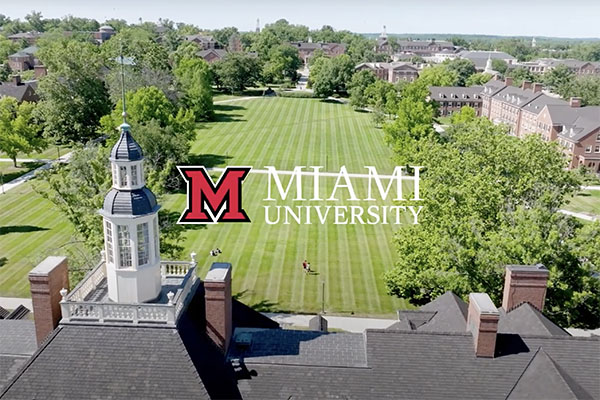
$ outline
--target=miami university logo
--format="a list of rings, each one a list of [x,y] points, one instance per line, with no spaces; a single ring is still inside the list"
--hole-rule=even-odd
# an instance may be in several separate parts
[[[204,166],[177,166],[178,170],[187,183],[187,207],[182,214],[178,222],[180,224],[208,224],[220,222],[251,222],[242,205],[242,183],[252,167],[227,167],[215,186]]]

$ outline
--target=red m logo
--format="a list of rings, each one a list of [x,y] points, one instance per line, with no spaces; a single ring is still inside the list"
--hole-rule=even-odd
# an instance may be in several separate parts
[[[178,167],[177,167],[187,183],[187,207],[177,223],[186,224],[228,222],[251,222],[242,206],[242,183],[252,167],[227,167],[215,186],[204,166]]]

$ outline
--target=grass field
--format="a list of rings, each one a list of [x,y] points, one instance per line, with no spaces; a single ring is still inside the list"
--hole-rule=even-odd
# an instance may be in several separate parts
[[[596,215],[600,216],[600,191],[583,191],[578,193],[566,204],[564,208],[571,211],[579,212]]]
[[[211,248],[220,247],[224,253],[218,259],[233,263],[234,292],[246,303],[258,309],[303,312],[315,312],[321,308],[321,282],[325,281],[325,306],[328,312],[383,315],[405,306],[404,301],[386,295],[381,274],[393,264],[394,255],[391,240],[395,225],[282,225],[268,225],[264,222],[263,199],[266,193],[266,175],[250,175],[244,185],[244,205],[253,222],[249,224],[221,224],[202,227],[187,226],[184,244],[185,252],[198,252],[201,277],[215,259],[207,255]],[[354,112],[348,106],[308,99],[258,98],[224,104],[216,106],[217,122],[207,124],[199,130],[198,137],[192,147],[193,163],[210,166],[225,165],[251,165],[258,169],[271,164],[280,169],[290,169],[296,165],[323,165],[325,171],[336,171],[345,164],[350,172],[364,173],[364,165],[373,165],[382,173],[392,173],[391,152],[383,144],[381,131],[374,129],[368,115]],[[27,183],[0,198],[0,257],[5,257],[4,266],[0,267],[0,296],[28,296],[26,275],[29,269],[48,254],[61,254],[62,246],[72,240],[72,229],[48,202],[31,190],[31,184]],[[185,194],[173,194],[162,200],[163,207],[178,213],[184,209]],[[317,274],[306,276],[302,270],[301,263],[307,257]],[[323,193],[333,186],[332,178],[321,181]],[[366,180],[355,181],[357,192],[364,193]]]
[[[0,184],[6,183],[11,181],[43,165],[43,162],[21,162],[17,163],[17,167],[14,167],[12,162],[0,162]]]

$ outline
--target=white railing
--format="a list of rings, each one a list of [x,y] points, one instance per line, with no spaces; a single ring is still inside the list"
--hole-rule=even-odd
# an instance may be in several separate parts
[[[84,301],[87,296],[99,285],[106,276],[106,266],[103,258],[94,269],[87,274],[71,292],[67,297],[67,301]]]
[[[192,261],[161,261],[161,278],[182,277],[181,286],[175,293],[168,293],[168,302],[164,304],[149,303],[131,304],[85,301],[86,297],[95,290],[106,277],[106,266],[103,260],[91,271],[87,274],[71,293],[67,294],[65,290],[60,292],[64,299],[60,302],[63,321],[116,322],[164,324],[175,324],[188,299],[193,286],[197,282],[195,253],[192,253]]]

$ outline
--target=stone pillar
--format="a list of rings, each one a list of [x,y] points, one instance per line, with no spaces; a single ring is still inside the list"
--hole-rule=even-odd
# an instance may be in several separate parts
[[[207,334],[220,349],[225,353],[228,347],[232,333],[232,311],[231,264],[227,263],[213,263],[204,281],[205,294],[206,324]]]
[[[60,302],[62,298],[60,291],[62,288],[69,289],[68,271],[67,257],[50,256],[43,261],[30,271],[28,276],[30,284],[36,334],[38,345],[40,345],[49,334],[57,327],[61,317],[61,313]]]

